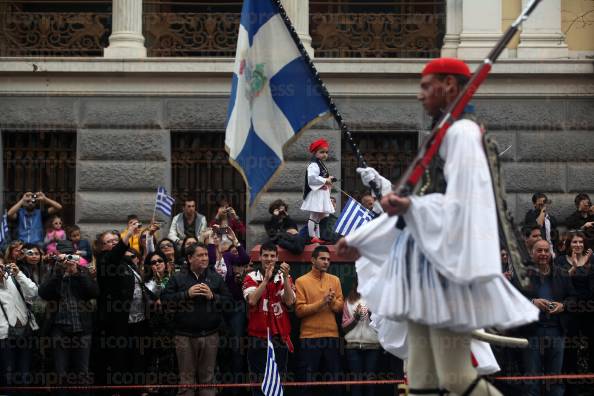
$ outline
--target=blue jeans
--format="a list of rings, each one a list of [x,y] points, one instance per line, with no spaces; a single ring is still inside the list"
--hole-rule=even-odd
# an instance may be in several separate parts
[[[355,376],[354,380],[375,380],[377,376],[377,368],[381,353],[381,349],[368,349],[346,348],[346,355],[349,368],[349,372]],[[364,394],[368,396],[374,396],[376,391],[375,386],[366,386],[356,385],[351,387],[351,392],[353,396],[363,396]]]
[[[561,373],[563,363],[564,347],[564,338],[562,329],[559,327],[538,327],[533,335],[528,338],[530,346],[522,351],[522,359],[525,375],[552,375]],[[547,391],[546,395],[553,396],[563,396],[564,392],[564,385],[562,381],[553,381],[551,382],[546,382]],[[524,391],[526,396],[540,396],[540,381],[526,381]]]

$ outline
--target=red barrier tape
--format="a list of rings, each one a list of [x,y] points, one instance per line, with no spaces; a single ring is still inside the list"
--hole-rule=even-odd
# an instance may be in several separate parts
[[[150,388],[155,389],[190,388],[190,389],[207,388],[237,388],[260,387],[262,383],[235,383],[233,384],[192,384],[160,385],[109,385],[105,386],[101,385],[85,386],[37,386],[15,387],[0,387],[0,391],[42,391],[59,390],[74,391],[97,390],[123,390],[146,389]],[[282,383],[283,387],[292,387],[333,386],[362,385],[396,385],[406,383],[401,379],[395,380],[377,380],[355,381],[328,381],[306,382],[288,382]],[[502,376],[491,378],[496,381],[541,381],[564,380],[587,379],[594,380],[594,373],[586,374],[572,374],[550,375],[528,376]]]

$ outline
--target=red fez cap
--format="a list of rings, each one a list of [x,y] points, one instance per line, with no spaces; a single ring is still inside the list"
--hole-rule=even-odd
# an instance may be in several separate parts
[[[314,153],[318,151],[319,149],[324,148],[329,148],[329,144],[328,141],[322,138],[311,143],[309,147],[309,151],[312,153]]]
[[[471,74],[469,67],[462,61],[458,59],[452,58],[438,58],[433,60],[426,64],[422,72],[422,76],[430,74],[444,74],[461,75],[469,78]]]

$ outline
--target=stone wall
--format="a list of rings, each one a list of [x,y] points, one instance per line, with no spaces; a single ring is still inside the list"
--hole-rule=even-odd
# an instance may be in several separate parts
[[[78,134],[77,192],[76,220],[90,237],[104,229],[121,228],[127,214],[135,213],[144,218],[150,218],[153,208],[154,191],[158,185],[171,186],[170,129],[220,130],[223,134],[227,103],[226,97],[94,97],[19,96],[15,97],[0,97],[0,128],[39,129],[76,129]],[[476,100],[477,113],[504,148],[511,147],[503,156],[509,202],[517,218],[522,219],[525,211],[531,207],[530,197],[534,191],[545,191],[553,200],[552,213],[562,220],[574,210],[573,199],[577,192],[594,192],[594,98],[482,98]],[[304,174],[308,159],[307,146],[311,140],[323,136],[330,140],[331,147],[328,165],[332,174],[340,178],[340,137],[332,122],[328,121],[305,133],[286,150],[286,163],[278,178],[249,213],[249,244],[260,242],[264,235],[263,223],[270,217],[267,210],[270,202],[278,198],[285,199],[290,208],[289,212],[298,222],[305,223],[308,214],[300,211]],[[423,130],[430,121],[414,98],[341,97],[338,106],[351,127],[360,130]]]
[[[503,156],[503,166],[509,203],[518,220],[523,220],[526,211],[532,207],[531,197],[534,192],[540,191],[546,193],[552,201],[551,212],[561,223],[575,210],[574,198],[580,191],[594,195],[594,98],[518,99],[501,99],[477,100],[477,111],[499,143],[502,150],[511,145],[510,149]]]

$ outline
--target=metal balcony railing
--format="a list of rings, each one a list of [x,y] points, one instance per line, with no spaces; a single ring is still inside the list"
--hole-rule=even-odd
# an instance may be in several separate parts
[[[398,0],[368,1],[316,0],[310,2],[310,32],[316,57],[380,57],[400,58],[404,57],[421,58],[438,56],[445,30],[445,0],[429,1]],[[111,34],[111,1],[101,0],[53,0],[49,1],[31,0],[10,1],[0,0],[0,56],[101,56]],[[190,1],[146,0],[143,5],[143,29],[149,56],[158,57],[169,57],[234,56],[242,1],[214,1],[194,0]]]

